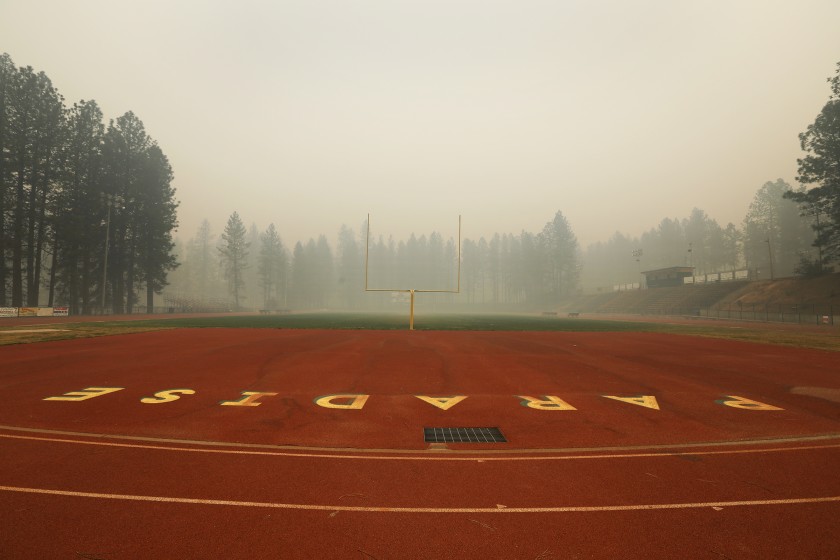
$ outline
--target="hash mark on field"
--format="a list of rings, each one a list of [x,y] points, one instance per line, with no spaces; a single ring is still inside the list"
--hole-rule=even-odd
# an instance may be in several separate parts
[[[350,493],[352,494],[347,494],[343,495],[338,498],[339,501],[345,498],[354,497],[364,498],[367,497],[363,494],[359,493]]]
[[[495,528],[487,524],[486,524],[474,519],[470,519],[468,520],[489,530],[494,531],[495,531]]]

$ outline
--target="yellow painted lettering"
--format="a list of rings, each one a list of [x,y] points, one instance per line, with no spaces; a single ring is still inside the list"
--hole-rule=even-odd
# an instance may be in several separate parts
[[[563,400],[556,396],[543,396],[541,399],[529,396],[518,396],[521,400],[520,405],[539,410],[575,410],[577,409]]]
[[[314,400],[315,404],[324,408],[339,409],[349,409],[358,410],[362,409],[370,395],[346,394],[338,394],[336,395],[328,395],[319,397]],[[332,402],[334,401],[345,401],[343,402]]]
[[[152,397],[146,397],[141,399],[141,402],[145,404],[157,404],[171,402],[180,399],[180,395],[190,395],[195,394],[195,391],[190,389],[173,389],[156,392]]]
[[[784,409],[771,405],[753,400],[738,396],[732,395],[727,395],[725,400],[716,401],[717,403],[722,405],[745,410],[777,411],[784,410]]]
[[[419,399],[443,410],[447,410],[466,399],[468,397],[466,396],[432,397],[428,396],[414,395]]]
[[[634,397],[626,397],[603,395],[604,398],[616,400],[656,410],[660,410],[657,400],[655,396],[642,395]]]
[[[49,397],[42,399],[48,401],[82,401],[116,392],[125,389],[120,387],[89,387],[80,391],[69,392],[59,396]]]
[[[223,406],[247,406],[252,407],[259,406],[263,403],[256,401],[264,396],[274,396],[278,393],[268,392],[260,392],[244,391],[240,393],[243,397],[235,401],[221,401],[219,404]]]

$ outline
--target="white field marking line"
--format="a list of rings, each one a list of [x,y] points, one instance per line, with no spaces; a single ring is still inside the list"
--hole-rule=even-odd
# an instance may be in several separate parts
[[[646,458],[682,456],[747,454],[834,449],[840,448],[840,444],[835,444],[778,448],[677,452],[608,454],[600,455],[531,456],[458,457],[436,456],[387,456],[365,455],[343,455],[242,450],[187,448],[183,447],[146,445],[105,442],[97,442],[78,440],[0,434],[1,438],[99,446],[198,453],[309,458],[343,459],[358,460],[356,459],[395,461],[455,461],[480,462],[503,461],[545,461],[599,459]]]
[[[414,513],[544,513],[629,511],[749,506],[786,505],[840,502],[840,496],[767,500],[654,504],[595,506],[520,507],[450,508],[422,507],[351,506],[298,504],[186,498],[81,492],[10,486],[0,486],[0,491],[59,496],[150,502],[268,508],[294,510],[363,512]]]

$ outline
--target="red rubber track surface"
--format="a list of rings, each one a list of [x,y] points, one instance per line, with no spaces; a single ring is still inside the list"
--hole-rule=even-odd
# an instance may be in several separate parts
[[[451,332],[186,329],[0,348],[0,523],[0,558],[528,558],[827,558],[840,556],[840,480],[836,466],[840,457],[840,357],[837,353],[650,333]],[[509,441],[505,444],[452,444],[431,450],[423,440],[423,426],[499,426]],[[327,409],[313,402],[318,396],[338,394],[369,395],[361,410]],[[539,410],[520,405],[521,396],[557,396],[577,410]],[[120,391],[78,402],[43,400],[90,387],[121,387]],[[196,391],[170,403],[144,404],[140,400],[170,388]],[[721,404],[737,395],[780,410],[750,410]],[[240,399],[244,391],[269,393],[255,407],[219,405]],[[416,397],[468,397],[445,411]],[[634,397],[655,396],[659,410],[604,396]]]

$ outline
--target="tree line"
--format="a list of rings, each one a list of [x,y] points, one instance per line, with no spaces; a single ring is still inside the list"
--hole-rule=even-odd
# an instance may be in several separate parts
[[[607,241],[594,243],[581,252],[569,223],[560,211],[539,233],[503,234],[463,241],[460,274],[457,281],[463,295],[458,301],[468,304],[531,306],[547,306],[579,290],[612,289],[615,285],[640,282],[643,270],[690,265],[697,275],[746,269],[753,279],[828,272],[840,258],[840,62],[835,76],[828,79],[831,89],[830,99],[799,140],[805,156],[798,160],[797,189],[780,179],[766,182],[757,191],[741,224],[720,224],[697,207],[686,218],[667,218],[636,238],[617,232]],[[357,307],[363,295],[360,289],[370,279],[362,277],[362,263],[373,257],[367,269],[379,285],[399,289],[452,284],[451,271],[458,266],[452,238],[444,241],[439,234],[412,236],[406,241],[364,239],[365,259],[361,259],[359,236],[346,226],[341,226],[336,256],[323,235],[304,244],[298,242],[290,252],[283,246],[273,226],[261,236],[252,226],[250,241],[244,241],[246,233],[238,214],[232,215],[222,239],[222,269],[236,303],[249,284],[248,275],[237,270],[246,267],[247,247],[260,247],[257,267],[250,277],[251,293],[259,293],[263,305]],[[182,284],[190,290],[197,281],[199,293],[207,294],[208,226],[206,221],[196,239],[190,242]],[[242,242],[232,244],[230,234],[235,230]],[[452,295],[440,295],[437,299],[452,302]]]
[[[446,293],[424,295],[424,307],[447,309],[460,306],[494,309],[544,309],[582,291],[611,290],[617,284],[639,283],[642,271],[673,266],[691,266],[700,274],[748,269],[752,279],[814,273],[817,256],[815,221],[790,199],[792,187],[780,179],[763,185],[757,190],[742,223],[722,226],[704,211],[695,207],[687,218],[666,218],[637,238],[617,232],[608,240],[581,248],[568,220],[560,211],[537,232],[501,233],[475,238],[462,239],[458,271],[458,239],[445,239],[438,233],[412,234],[405,240],[386,239],[372,231],[368,241],[366,223],[357,229],[341,225],[334,249],[323,234],[287,247],[272,224],[262,233],[253,225],[247,229],[235,211],[218,237],[211,234],[209,221],[204,221],[195,236],[181,249],[183,266],[173,274],[173,292],[198,295],[198,300],[229,297],[234,307],[254,309],[381,308],[403,301],[394,294],[365,294],[364,287],[383,291],[408,289],[461,291],[459,297]]]
[[[72,313],[131,312],[140,306],[140,295],[146,293],[145,309],[152,311],[155,297],[172,280],[168,294],[189,294],[194,301],[230,300],[234,308],[300,308],[386,306],[393,304],[392,289],[442,290],[429,298],[430,303],[543,308],[577,292],[638,281],[643,270],[686,264],[702,274],[748,268],[754,278],[822,273],[840,260],[840,69],[830,81],[831,97],[811,126],[799,136],[805,157],[799,159],[798,188],[776,179],[759,188],[742,222],[723,226],[696,207],[687,218],[667,218],[636,238],[617,232],[608,240],[581,249],[566,217],[559,211],[539,231],[455,240],[434,232],[397,240],[347,226],[341,226],[335,248],[324,235],[287,246],[273,223],[263,231],[246,226],[235,211],[218,237],[206,220],[191,240],[176,245],[171,235],[177,224],[173,171],[166,157],[135,114],[130,111],[104,125],[102,113],[95,101],[80,101],[69,107],[45,74],[28,67],[16,67],[6,53],[0,62],[0,306],[69,305]],[[384,291],[367,295],[361,288],[366,285]],[[459,287],[459,298],[448,293]]]
[[[583,284],[590,288],[608,289],[618,284],[639,282],[643,271],[674,266],[693,266],[697,275],[740,270],[747,270],[752,279],[790,276],[796,274],[809,274],[816,271],[819,251],[815,244],[814,220],[808,215],[803,216],[800,207],[790,199],[788,193],[795,192],[789,184],[779,179],[772,182],[768,181],[757,190],[745,216],[739,226],[732,223],[722,226],[701,209],[695,207],[687,218],[665,218],[656,226],[635,237],[617,232],[606,241],[590,245],[584,256]]]
[[[767,182],[758,189],[741,223],[723,226],[697,207],[686,218],[666,218],[636,238],[617,232],[607,241],[594,243],[582,251],[568,221],[560,211],[539,233],[500,234],[463,241],[456,254],[454,239],[444,239],[437,233],[410,237],[407,241],[363,237],[345,225],[339,230],[337,250],[333,251],[324,235],[305,243],[297,242],[291,250],[284,246],[273,224],[261,235],[253,225],[249,233],[236,212],[230,218],[219,243],[214,242],[207,221],[183,250],[185,264],[175,283],[181,292],[198,294],[199,300],[224,293],[232,296],[237,309],[251,293],[249,306],[316,308],[325,306],[355,308],[372,301],[385,306],[388,300],[362,293],[362,285],[379,289],[451,289],[453,281],[460,291],[459,305],[543,307],[557,302],[583,288],[589,291],[611,289],[616,285],[638,283],[644,270],[680,266],[694,267],[696,275],[747,269],[751,278],[771,278],[800,274],[818,274],[832,271],[832,264],[840,261],[840,62],[836,75],[828,80],[832,90],[827,104],[799,139],[806,156],[798,160],[798,188],[780,179]],[[452,294],[437,294],[431,302],[455,303]],[[251,267],[248,259],[253,249],[258,266]]]
[[[443,304],[550,305],[575,292],[578,283],[580,251],[577,240],[566,217],[559,211],[538,233],[524,232],[518,235],[496,235],[490,240],[445,238],[438,232],[411,236],[403,241],[369,232],[365,222],[357,231],[344,224],[339,228],[335,249],[324,235],[286,247],[272,223],[264,232],[258,232],[256,226],[247,229],[238,213],[234,211],[218,238],[210,234],[210,224],[205,220],[194,237],[180,249],[184,252],[183,266],[173,275],[172,293],[195,295],[194,304],[198,306],[228,295],[234,308],[266,309],[383,308],[402,301],[394,292],[411,289],[435,292],[424,296],[425,305],[432,307]]]
[[[173,248],[172,232],[177,224],[173,171],[163,151],[146,132],[140,119],[130,111],[104,125],[102,111],[94,100],[81,100],[68,107],[46,74],[28,66],[16,67],[8,53],[0,56],[0,264],[0,306],[68,305],[73,314],[98,312],[131,313],[138,306],[145,291],[145,307],[152,309],[154,296],[167,284],[167,273],[177,266]]]

